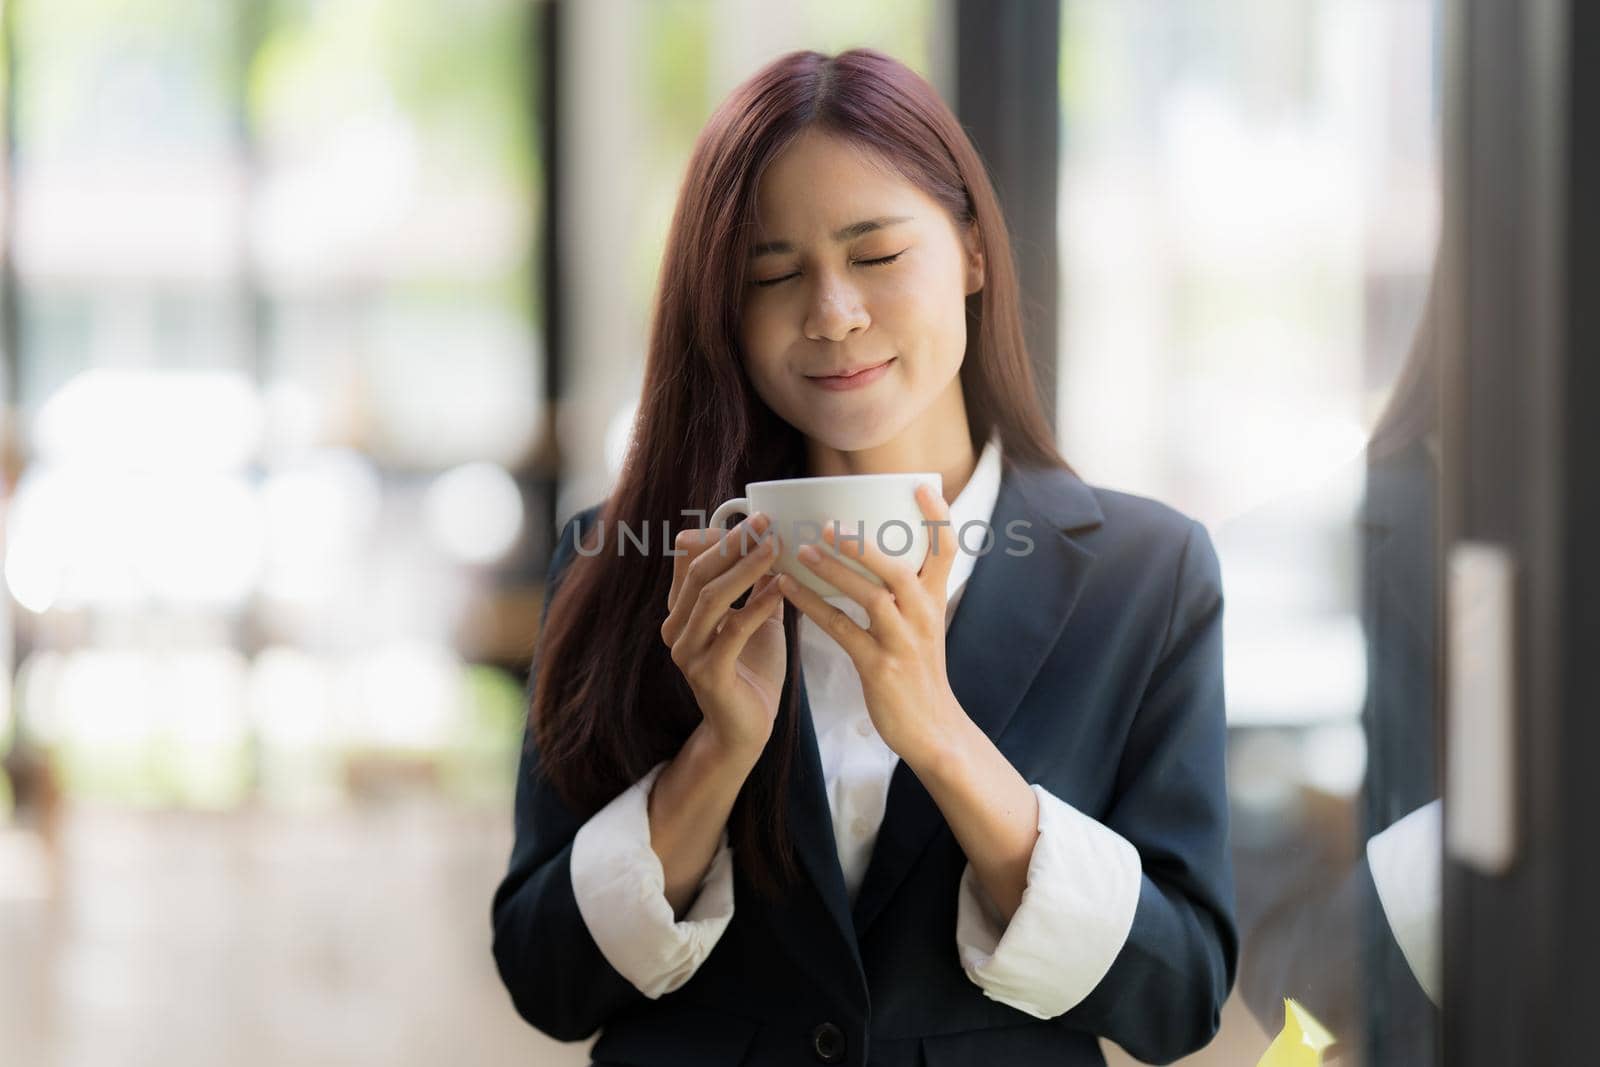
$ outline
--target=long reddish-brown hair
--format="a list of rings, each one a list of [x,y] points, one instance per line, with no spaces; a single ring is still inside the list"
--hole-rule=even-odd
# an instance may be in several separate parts
[[[575,555],[547,610],[530,713],[541,771],[576,812],[586,818],[658,762],[675,754],[702,718],[695,699],[660,637],[673,570],[664,546],[694,518],[683,514],[741,494],[749,481],[806,475],[804,438],[758,398],[742,364],[738,331],[748,270],[746,234],[754,228],[756,189],[766,167],[802,131],[813,127],[871,150],[945,208],[959,228],[977,222],[985,264],[985,287],[967,297],[968,344],[960,374],[974,447],[998,430],[1006,464],[1066,466],[1039,401],[1020,318],[1017,275],[1002,212],[982,162],[955,116],[928,82],[892,57],[867,48],[832,55],[800,50],[777,58],[734,90],[710,117],[695,143],[667,238],[652,319],[641,397],[624,465],[581,555]],[[798,687],[790,685],[770,740],[735,802],[728,829],[738,869],[765,895],[791,883],[796,871],[784,799],[798,739]],[[619,522],[655,538],[647,551],[616,549]],[[796,608],[784,605],[790,679],[799,663]]]

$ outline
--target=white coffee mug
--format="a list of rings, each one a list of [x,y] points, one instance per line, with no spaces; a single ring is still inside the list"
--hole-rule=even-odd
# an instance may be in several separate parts
[[[929,528],[915,494],[917,487],[925,482],[942,495],[942,477],[937,471],[795,478],[747,483],[744,496],[728,500],[716,508],[708,523],[711,528],[728,529],[731,515],[761,512],[770,518],[769,534],[776,534],[781,548],[771,570],[787,573],[826,598],[845,595],[798,560],[794,553],[803,544],[813,544],[879,585],[884,584],[871,570],[827,544],[820,536],[826,525],[838,521],[840,537],[854,538],[858,531],[867,545],[875,545],[888,556],[919,571],[929,551]]]

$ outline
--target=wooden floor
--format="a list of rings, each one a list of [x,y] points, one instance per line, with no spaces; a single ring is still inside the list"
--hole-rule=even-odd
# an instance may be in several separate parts
[[[488,902],[509,850],[509,813],[453,811],[426,803],[312,815],[151,813],[74,809],[64,823],[59,892],[51,893],[35,836],[0,830],[0,1062],[31,1067],[280,1067],[439,1067],[568,1067],[587,1064],[586,1044],[565,1046],[546,1040],[516,1017],[492,969]],[[1268,1041],[1246,1013],[1230,1008],[1222,1038],[1188,1064],[1251,1067]],[[1137,1062],[1108,1047],[1113,1065]]]

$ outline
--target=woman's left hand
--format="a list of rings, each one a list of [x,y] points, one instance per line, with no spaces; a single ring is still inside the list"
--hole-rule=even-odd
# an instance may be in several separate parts
[[[917,489],[917,500],[929,524],[929,552],[919,572],[879,549],[871,537],[838,539],[835,521],[822,533],[825,541],[885,581],[880,587],[831,554],[808,544],[797,551],[801,563],[866,610],[871,628],[863,629],[846,613],[789,575],[779,576],[780,591],[847,652],[859,673],[868,712],[883,741],[916,771],[958,737],[971,721],[951,691],[945,663],[947,582],[957,549],[957,534],[951,527],[948,503],[926,483]]]

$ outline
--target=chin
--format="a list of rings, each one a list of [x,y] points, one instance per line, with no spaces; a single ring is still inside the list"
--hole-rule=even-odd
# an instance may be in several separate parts
[[[905,421],[903,413],[875,410],[840,418],[836,416],[807,420],[811,425],[804,431],[813,441],[832,449],[844,452],[857,452],[877,447],[893,439],[901,430]]]

